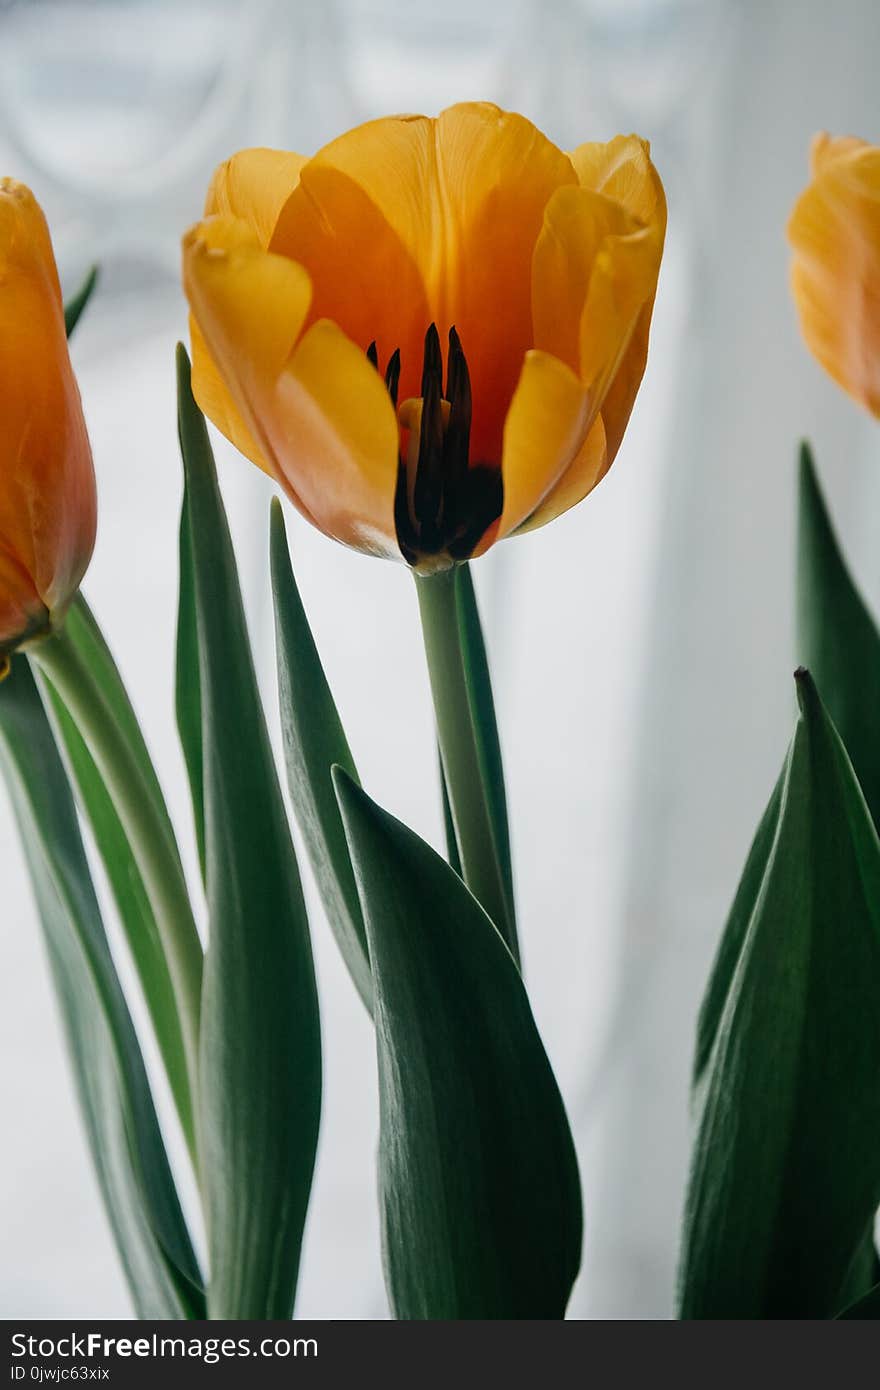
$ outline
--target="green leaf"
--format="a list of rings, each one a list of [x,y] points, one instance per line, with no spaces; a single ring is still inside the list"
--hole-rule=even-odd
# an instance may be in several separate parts
[[[0,755],[27,856],[70,1050],[89,1143],[111,1225],[139,1317],[169,1319],[205,1316],[199,1274],[165,1152],[137,1039],[109,950],[82,843],[70,789],[27,661],[20,656],[0,688]]]
[[[188,358],[178,349],[179,426],[186,481],[184,504],[188,514],[198,638],[204,783],[206,893],[209,913],[209,940],[203,982],[199,1131],[210,1255],[209,1315],[216,1319],[288,1319],[292,1311],[319,1126],[321,1082],[320,1028],[311,946],[298,870],[257,687],[232,546],[204,421],[192,397]]]
[[[54,720],[56,733],[101,856],[144,994],[177,1109],[190,1150],[194,1154],[194,1117],[183,1036],[169,969],[150,900],[127,837],[105,783],[75,723],[48,677],[40,676],[47,694],[47,706]],[[121,728],[141,770],[149,794],[168,833],[169,842],[179,864],[176,842],[161,789],[135,714],[114,661],[84,597],[79,594],[65,619],[65,632],[94,675],[113,718]]]
[[[271,557],[280,709],[289,792],[327,915],[347,968],[367,1008],[372,1011],[372,979],[364,924],[345,834],[331,778],[331,767],[338,763],[357,781],[357,772],[294,579],[281,504],[275,498],[271,511]]]
[[[100,628],[83,595],[79,593],[66,614],[63,631],[92,673],[110,713],[119,727],[137,763],[151,802],[168,835],[177,865],[181,863],[175,835],[162,790],[136,715],[130,701],[122,678]]]
[[[472,716],[481,777],[490,811],[495,843],[507,896],[509,919],[515,940],[514,892],[510,840],[502,758],[488,660],[470,567],[465,563],[455,570],[459,627],[467,687]]]
[[[703,1020],[700,1116],[686,1209],[680,1291],[682,1318],[831,1318],[852,1294],[851,1270],[864,1253],[865,1238],[880,1200],[880,1010],[880,844],[851,764],[807,672],[798,671],[800,715],[780,785],[762,822],[720,951]]]
[[[811,670],[825,704],[852,761],[876,825],[880,822],[880,635],[846,565],[827,512],[808,445],[801,448],[798,556],[797,613],[798,660]]]
[[[714,963],[698,1019],[697,1038],[692,1085],[697,1089],[704,1077],[715,1043],[743,946],[762,888],[767,864],[777,829],[781,799],[786,777],[784,768],[758,827]]]
[[[188,776],[196,837],[203,880],[205,876],[204,782],[197,617],[189,518],[189,510],[185,505],[181,511],[179,534],[179,596],[176,641],[175,702],[177,726]]]
[[[386,1279],[394,1315],[401,1319],[561,1319],[579,1266],[582,1223],[577,1165],[566,1115],[516,964],[497,930],[454,871],[411,831],[375,805],[340,768],[334,778],[359,888],[373,966],[380,1093],[380,1182]]]
[[[99,771],[70,714],[47,678],[43,678],[45,703],[53,722],[57,744],[64,751],[68,770],[94,834],[145,999],[180,1120],[190,1147],[194,1151],[194,1122],[183,1038],[170,973],[149,899],[127,837]]]
[[[96,286],[98,278],[98,266],[92,266],[86,275],[79,289],[64,303],[64,311],[66,334],[70,338]]]

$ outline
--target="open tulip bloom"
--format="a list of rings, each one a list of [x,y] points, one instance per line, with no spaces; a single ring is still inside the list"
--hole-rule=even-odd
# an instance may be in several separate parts
[[[301,515],[336,542],[407,566],[415,577],[436,717],[448,854],[440,856],[364,791],[294,581],[280,502],[273,501],[270,536],[280,717],[288,794],[333,934],[375,1031],[379,1090],[379,1192],[384,1270],[396,1319],[556,1319],[564,1317],[581,1258],[581,1190],[568,1118],[531,1011],[521,967],[501,750],[470,564],[496,543],[548,523],[591,493],[616,459],[644,372],[666,226],[665,193],[644,141],[629,135],[563,153],[523,117],[471,102],[439,115],[373,120],[308,157],[260,148],[236,153],[214,173],[202,218],[183,238],[183,282],[191,313],[192,361],[178,348],[178,422],[184,473],[176,652],[176,717],[189,782],[197,875],[188,875],[136,714],[98,624],[79,592],[95,541],[96,483],[67,341],[95,281],[64,309],[45,219],[27,188],[0,181],[0,757],[23,838],[96,1170],[134,1305],[143,1319],[290,1319],[293,1311],[321,1114],[321,1032],[311,939],[288,814],[256,681],[234,557],[204,416],[272,478]],[[683,1233],[679,1307],[682,1317],[877,1316],[872,1224],[880,1198],[880,840],[880,637],[844,566],[807,455],[802,470],[799,577],[800,715],[791,750],[756,837],[700,1013],[694,1083],[697,1130]],[[854,140],[822,141],[814,149],[814,179],[791,218],[795,294],[807,342],[836,380],[877,414],[880,235],[876,151]],[[82,844],[83,819],[100,854],[164,1074],[149,1080]],[[167,1085],[199,1200],[186,1218],[153,1100],[153,1083]]]
[[[562,153],[525,118],[476,102],[452,107],[437,118],[401,117],[373,121],[335,140],[312,158],[266,150],[242,150],[216,172],[207,197],[204,219],[184,239],[184,284],[192,310],[194,394],[204,411],[247,456],[277,479],[301,512],[331,537],[368,552],[401,558],[424,574],[483,553],[497,540],[543,524],[581,500],[607,472],[619,447],[643,373],[666,224],[663,189],[644,142],[633,136]]]

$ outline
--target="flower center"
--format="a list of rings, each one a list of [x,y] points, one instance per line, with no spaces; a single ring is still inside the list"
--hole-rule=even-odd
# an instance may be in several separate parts
[[[447,557],[450,563],[467,560],[489,526],[501,515],[503,500],[502,473],[496,466],[470,462],[471,397],[470,378],[464,352],[455,327],[450,328],[445,391],[440,338],[433,322],[426,333],[420,397],[405,400],[398,409],[399,424],[410,433],[406,450],[400,452],[395,501],[395,521],[398,543],[406,563],[418,568],[433,557]],[[389,359],[384,380],[396,409],[401,363],[399,348]],[[372,343],[366,353],[378,370],[376,345]]]

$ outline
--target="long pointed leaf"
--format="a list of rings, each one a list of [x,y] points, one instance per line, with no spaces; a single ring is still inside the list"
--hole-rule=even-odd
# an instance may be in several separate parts
[[[67,337],[71,337],[96,287],[99,273],[97,266],[91,266],[78,290],[64,303],[65,326]]]
[[[820,488],[810,450],[805,443],[801,451],[798,555],[797,659],[812,672],[829,713],[848,752],[876,823],[880,828],[880,633],[850,574],[834,532]]]
[[[126,835],[97,766],[68,711],[48,680],[42,677],[46,705],[51,715],[59,747],[64,751],[69,772],[91,826],[106,872],[148,1009],[180,1120],[192,1150],[194,1143],[194,1121],[184,1045],[171,978],[152,908]]]
[[[137,1040],[108,947],[80,835],[71,793],[28,663],[18,657],[8,678],[0,687],[0,753],[29,864],[72,1056],[89,1142],[111,1224],[139,1314],[144,1317],[175,1318],[204,1316],[198,1285],[200,1277],[171,1176]]]
[[[209,913],[209,940],[204,973],[201,1046],[200,1147],[206,1196],[211,1274],[207,1305],[212,1319],[283,1319],[291,1317],[318,1133],[321,1083],[320,1027],[311,946],[299,875],[256,682],[232,546],[204,421],[192,397],[188,358],[178,349],[179,430],[184,463],[198,638],[204,783],[206,888]]]
[[[189,781],[194,823],[203,880],[205,875],[204,782],[197,616],[188,507],[182,507],[179,534],[179,596],[176,640],[175,705],[178,731]]]
[[[797,673],[801,713],[779,790],[762,824],[722,951],[729,983],[722,1010],[716,1000],[707,1012],[717,1017],[701,1086],[701,1113],[687,1201],[680,1298],[684,1318],[831,1318],[853,1294],[853,1269],[864,1256],[866,1236],[880,1199],[880,1011],[880,843],[850,761],[806,671]]]
[[[356,769],[307,619],[293,573],[281,507],[276,498],[271,509],[271,556],[280,708],[289,792],[329,921],[354,984],[368,1009],[372,1011],[372,983],[365,929],[345,835],[331,779],[331,767],[338,763],[357,781]]]
[[[373,966],[380,1089],[380,1180],[386,1277],[394,1315],[401,1319],[510,1319],[563,1317],[579,1262],[582,1224],[577,1166],[567,1118],[515,962],[497,930],[450,866],[406,827],[376,806],[339,768],[334,776],[359,887]]]

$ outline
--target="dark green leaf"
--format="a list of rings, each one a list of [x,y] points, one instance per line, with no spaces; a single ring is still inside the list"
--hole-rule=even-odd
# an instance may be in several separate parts
[[[176,643],[176,665],[175,698],[177,726],[188,776],[199,857],[203,879],[205,874],[203,763],[198,637],[192,554],[188,508],[184,506],[181,511],[179,534],[179,595]]]
[[[380,1089],[380,1180],[386,1277],[394,1315],[401,1319],[561,1319],[579,1266],[582,1226],[577,1166],[567,1118],[515,962],[498,932],[453,870],[412,832],[376,806],[341,769],[333,773],[362,902],[373,968]]]
[[[719,947],[699,1015],[693,1078],[693,1087],[698,1088],[710,1059],[745,940],[763,884],[767,863],[776,833],[781,799],[786,776],[785,767],[759,824]]]
[[[829,713],[848,752],[877,826],[880,822],[880,635],[845,563],[822,496],[810,451],[806,443],[801,450],[798,558],[798,660],[812,672]]]
[[[93,265],[86,275],[79,289],[64,303],[65,329],[69,340],[96,286],[98,278],[98,267]]]
[[[357,781],[356,769],[301,601],[292,570],[282,510],[276,498],[271,511],[271,553],[280,708],[289,792],[332,930],[352,978],[367,1008],[372,1010],[372,985],[366,934],[343,826],[331,779],[331,767],[338,763]]]
[[[89,1142],[108,1213],[138,1313],[145,1318],[203,1317],[205,1308],[197,1286],[200,1278],[169,1168],[137,1040],[108,947],[80,835],[72,797],[27,660],[18,657],[7,680],[0,685],[0,755],[26,851],[71,1054]]]
[[[686,1212],[680,1294],[681,1315],[686,1318],[831,1318],[852,1293],[851,1273],[880,1199],[880,1010],[880,843],[847,755],[806,671],[797,673],[801,713],[781,782],[759,831],[721,952],[703,1018],[701,1108]]]
[[[209,1314],[220,1319],[285,1319],[291,1317],[318,1132],[321,1084],[320,1028],[310,938],[298,871],[256,682],[232,546],[204,421],[192,397],[188,358],[178,349],[179,428],[186,480],[184,507],[188,510],[198,639],[204,781],[206,891],[209,911],[209,940],[203,982],[199,1129],[210,1253]]]

